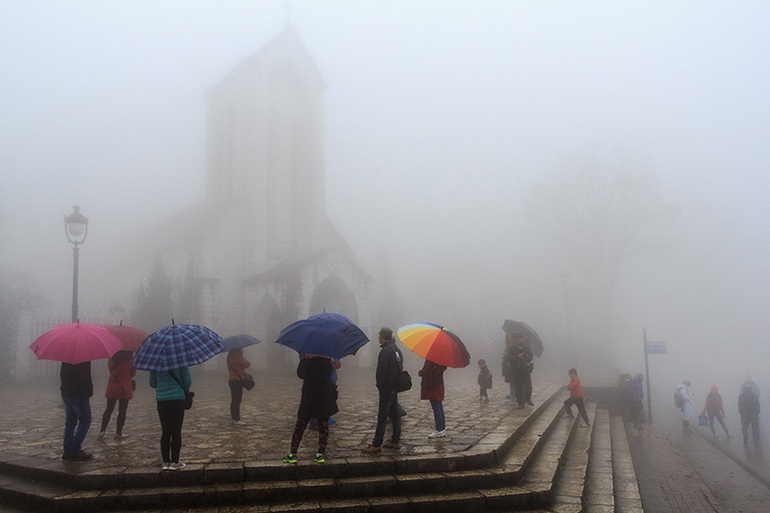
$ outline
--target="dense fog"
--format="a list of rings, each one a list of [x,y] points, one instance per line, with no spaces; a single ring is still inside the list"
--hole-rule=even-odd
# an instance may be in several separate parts
[[[96,312],[102,305],[89,300],[89,289],[106,286],[89,275],[98,258],[118,242],[199,200],[204,195],[206,92],[239,63],[280,32],[290,19],[325,79],[325,204],[328,216],[380,288],[401,305],[405,322],[424,320],[445,324],[461,335],[475,356],[500,357],[503,319],[523,320],[538,330],[555,365],[579,365],[584,382],[644,370],[642,337],[667,343],[668,354],[650,356],[651,377],[664,395],[686,377],[703,398],[713,382],[721,387],[726,403],[748,373],[770,394],[768,290],[770,286],[770,96],[770,47],[767,43],[770,9],[768,2],[687,2],[331,1],[226,1],[218,2],[4,2],[0,7],[0,257],[5,287],[27,287],[44,298],[39,314],[66,315],[69,311],[72,259],[61,221],[78,204],[90,221],[88,239],[81,249],[81,310]]]

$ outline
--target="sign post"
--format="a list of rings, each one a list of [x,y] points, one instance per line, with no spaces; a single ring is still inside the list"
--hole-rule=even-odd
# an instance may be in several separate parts
[[[650,390],[650,378],[648,358],[649,354],[667,354],[667,345],[665,341],[647,341],[646,328],[643,328],[643,335],[644,350],[645,362],[645,368],[648,409],[648,422],[652,425],[652,414]]]

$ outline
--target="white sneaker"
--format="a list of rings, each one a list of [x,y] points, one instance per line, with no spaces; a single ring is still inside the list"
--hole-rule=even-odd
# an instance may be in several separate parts
[[[446,430],[443,430],[439,431],[435,430],[430,434],[428,436],[429,439],[444,437],[446,436]]]
[[[186,465],[185,463],[181,462],[174,462],[176,463],[171,463],[168,468],[168,470],[174,471],[183,469]]]
[[[162,465],[161,469],[162,471],[166,471],[169,470],[170,465],[171,464],[167,462],[163,462]]]
[[[243,421],[239,420],[232,420],[232,425],[237,427],[241,427],[246,425],[247,424]]]
[[[105,433],[104,431],[100,431],[97,435],[97,439],[99,440],[103,440],[105,435]]]

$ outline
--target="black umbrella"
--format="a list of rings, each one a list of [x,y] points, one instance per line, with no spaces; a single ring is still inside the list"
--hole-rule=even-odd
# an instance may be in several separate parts
[[[543,352],[543,342],[535,331],[525,323],[519,321],[505,320],[502,328],[506,334],[512,336],[516,334],[521,334],[524,338],[524,342],[527,343],[535,356],[541,357]]]

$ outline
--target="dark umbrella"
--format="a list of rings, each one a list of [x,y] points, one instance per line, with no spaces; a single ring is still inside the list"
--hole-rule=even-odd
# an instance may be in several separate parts
[[[212,330],[204,326],[188,324],[173,324],[155,332],[149,335],[136,352],[134,356],[134,367],[142,370],[162,372],[195,365],[202,363],[225,350],[220,336]]]
[[[276,343],[286,346],[300,353],[306,353],[333,358],[339,360],[345,356],[355,354],[357,350],[369,341],[363,331],[343,315],[334,313],[321,313],[295,322],[281,330]]]
[[[512,336],[516,334],[521,334],[524,338],[524,342],[527,343],[535,356],[541,357],[543,352],[543,342],[535,331],[525,323],[519,321],[505,320],[502,328],[506,335]]]

